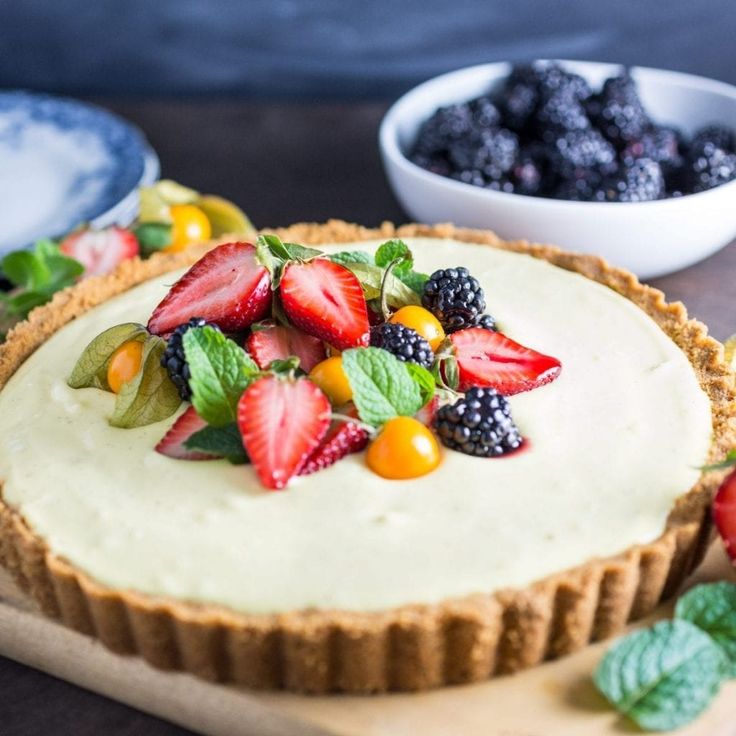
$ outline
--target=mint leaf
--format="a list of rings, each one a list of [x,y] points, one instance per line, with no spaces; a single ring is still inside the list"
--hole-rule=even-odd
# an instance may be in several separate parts
[[[405,272],[400,272],[397,274],[401,281],[412,290],[420,297],[423,295],[425,285],[429,278],[427,274],[416,272],[412,270]]]
[[[736,584],[725,582],[698,585],[681,597],[677,603],[675,610],[676,617],[690,622],[704,631],[725,651],[730,663],[729,677],[736,677]]]
[[[398,275],[403,272],[408,272],[411,268],[413,264],[413,256],[409,248],[404,241],[397,239],[392,239],[382,244],[375,253],[375,264],[382,268],[387,268],[393,261],[401,260],[394,268],[394,272]]]
[[[30,251],[15,251],[6,255],[0,263],[0,269],[13,284],[21,288],[34,290],[42,288],[50,278],[45,262]]]
[[[221,427],[207,426],[192,435],[184,444],[187,449],[198,451],[220,456],[225,458],[234,464],[241,464],[248,463],[249,459],[244,448],[240,431],[236,422],[232,422]]]
[[[674,729],[691,721],[704,711],[719,690],[727,663],[723,651],[710,637],[693,624],[683,620],[661,622],[646,630],[636,632],[619,641],[605,656],[594,676],[596,686],[615,708],[630,718],[641,728],[659,731]]]
[[[354,273],[361,283],[367,300],[380,298],[384,269],[374,265],[359,263],[348,263],[344,266]],[[403,283],[395,274],[391,272],[386,281],[386,301],[391,306],[397,308],[411,304],[417,305],[421,303],[418,294]]]
[[[345,265],[359,263],[374,265],[374,260],[372,256],[366,252],[362,251],[343,251],[328,256],[330,260],[341,265]]]
[[[71,388],[76,389],[91,387],[108,390],[107,375],[108,364],[114,352],[125,343],[134,340],[142,341],[147,338],[148,332],[144,326],[136,323],[125,323],[107,329],[91,341],[84,350],[78,360],[67,383]]]
[[[4,300],[8,310],[9,314],[20,318],[24,318],[35,308],[48,302],[50,297],[45,291],[25,290],[10,296]]]
[[[109,420],[111,426],[122,428],[135,428],[158,422],[171,416],[181,404],[181,399],[175,386],[170,379],[166,369],[160,364],[166,347],[166,341],[159,337],[151,335],[146,340],[143,350],[141,368],[135,378],[123,384],[116,398],[115,408]]]
[[[368,347],[347,350],[342,353],[342,364],[353,393],[353,398],[361,419],[370,425],[379,426],[398,415],[413,416],[423,405],[420,388],[412,378],[407,365],[388,352],[379,348]]]
[[[411,362],[405,363],[411,377],[415,382],[419,388],[423,406],[429,402],[435,394],[436,388],[436,382],[435,378],[429,370],[418,364]]]
[[[138,241],[140,246],[141,252],[145,257],[149,256],[155,252],[159,251],[171,244],[172,236],[172,224],[163,222],[146,222],[138,224],[133,230],[133,233]]]
[[[736,449],[729,451],[723,461],[713,464],[701,466],[700,469],[705,472],[730,468],[736,466]]]
[[[191,374],[189,382],[192,392],[192,403],[200,417],[215,427],[221,427],[237,419],[237,404],[242,394],[260,369],[241,347],[217,330],[209,326],[188,329],[183,338],[184,351]]]

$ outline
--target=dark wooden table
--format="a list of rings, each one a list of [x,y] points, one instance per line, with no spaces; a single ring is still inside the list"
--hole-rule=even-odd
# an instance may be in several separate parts
[[[377,147],[377,126],[387,104],[380,103],[312,105],[269,104],[197,100],[192,102],[98,100],[141,126],[160,155],[163,175],[207,192],[218,193],[242,205],[257,226],[283,225],[302,220],[320,221],[335,217],[372,226],[386,219],[401,223],[406,218],[384,179]],[[0,732],[4,736],[140,736],[182,736],[189,732],[0,657]],[[736,330],[736,242],[702,264],[653,282],[671,298],[685,301],[693,315],[709,324],[714,335],[722,340]]]

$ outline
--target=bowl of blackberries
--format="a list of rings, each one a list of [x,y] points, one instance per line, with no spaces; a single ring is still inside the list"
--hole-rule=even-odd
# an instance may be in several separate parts
[[[709,256],[736,237],[736,87],[692,75],[639,67],[630,68],[593,62],[539,61],[526,64],[491,63],[467,68],[439,76],[409,91],[391,107],[381,124],[379,138],[386,174],[400,202],[413,219],[427,223],[448,222],[463,226],[492,229],[505,238],[550,243],[576,251],[595,253],[648,279],[678,270]]]

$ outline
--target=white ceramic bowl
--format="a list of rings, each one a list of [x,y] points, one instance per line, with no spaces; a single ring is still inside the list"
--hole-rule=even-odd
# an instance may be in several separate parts
[[[415,139],[420,125],[440,106],[466,101],[495,89],[512,69],[510,63],[494,63],[465,68],[433,78],[409,91],[390,108],[380,126],[379,141],[386,173],[396,196],[413,220],[429,223],[448,222],[463,226],[492,229],[505,238],[522,238],[537,242],[552,243],[571,250],[598,254],[618,265],[626,267],[645,279],[682,269],[714,253],[736,237],[736,180],[705,192],[677,198],[640,203],[600,203],[563,201],[492,191],[433,174],[412,163],[405,155]],[[736,128],[736,87],[693,75],[634,66],[631,70],[645,107],[655,122],[676,126],[689,135],[704,125],[719,123]],[[606,78],[620,72],[621,66],[600,63],[561,61],[562,66],[584,77],[596,90]]]

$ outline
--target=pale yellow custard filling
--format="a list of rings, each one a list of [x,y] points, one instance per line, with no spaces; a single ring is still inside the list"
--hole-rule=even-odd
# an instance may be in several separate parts
[[[279,612],[310,607],[373,610],[411,603],[423,603],[529,583],[544,576],[658,538],[675,499],[696,483],[711,441],[711,408],[685,356],[643,311],[608,288],[530,257],[453,241],[410,239],[419,271],[465,264],[484,286],[490,311],[510,338],[563,361],[561,377],[545,387],[510,398],[515,421],[530,444],[526,451],[503,459],[478,459],[445,449],[440,467],[433,474],[410,481],[387,481],[371,473],[358,453],[324,471],[293,481],[286,491],[270,492],[260,486],[250,466],[231,466],[224,461],[196,463],[165,458],[152,449],[174,420],[130,431],[107,425],[114,397],[96,389],[71,390],[65,382],[85,345],[105,328],[121,322],[144,322],[179,274],[153,280],[101,305],[62,329],[29,358],[0,394],[0,477],[5,501],[21,512],[33,531],[45,538],[51,550],[109,586],[182,599],[220,604],[246,613]],[[377,243],[355,243],[346,248],[371,250]]]

